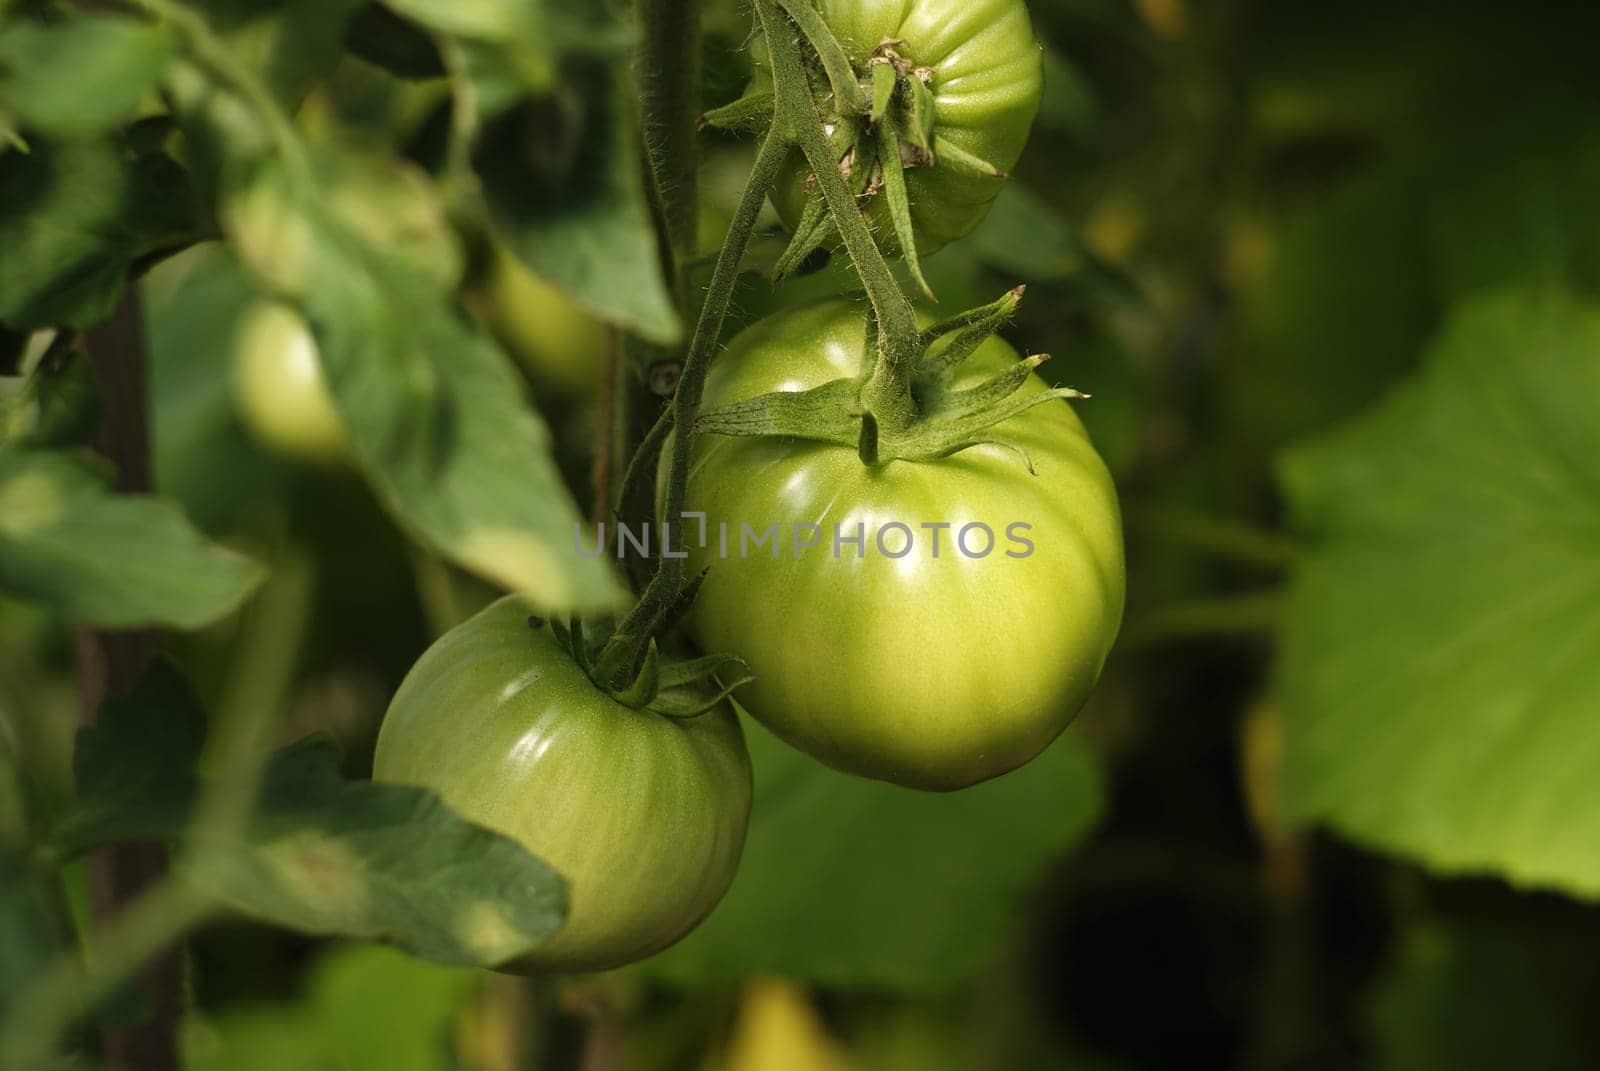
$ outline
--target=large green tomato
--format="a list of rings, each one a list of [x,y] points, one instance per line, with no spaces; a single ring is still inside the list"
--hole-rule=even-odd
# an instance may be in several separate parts
[[[817,0],[817,6],[861,75],[874,51],[886,42],[925,79],[932,94],[934,137],[1003,173],[1013,168],[1026,142],[1043,93],[1043,59],[1023,0]],[[976,171],[938,153],[930,165],[907,158],[906,186],[918,252],[927,255],[969,232],[984,217],[1005,179]],[[772,194],[782,220],[791,227],[798,221],[807,193],[808,170],[795,152]],[[876,232],[892,246],[894,232],[883,196],[872,197],[868,213]]]
[[[234,347],[236,400],[244,423],[261,442],[282,453],[315,464],[334,464],[348,459],[351,447],[322,372],[316,342],[307,322],[291,305],[263,299],[247,307],[237,324]]]
[[[852,448],[794,439],[698,436],[684,508],[706,513],[704,547],[696,517],[673,527],[692,570],[710,568],[687,620],[704,649],[740,654],[756,678],[736,698],[780,737],[839,769],[918,788],[952,790],[1004,773],[1031,759],[1062,731],[1093,689],[1121,622],[1124,570],[1118,503],[1109,473],[1068,404],[1050,400],[984,432],[1011,445],[980,445],[929,463],[895,460],[869,469]],[[837,300],[775,314],[738,335],[709,371],[704,404],[713,408],[768,392],[802,390],[861,373],[866,327],[861,304]],[[970,386],[1017,362],[1017,353],[1001,340],[991,338],[960,366],[953,387]],[[1034,376],[1021,390],[1038,393],[1048,388]],[[775,524],[776,543],[755,543]],[[1026,451],[1037,473],[1032,474],[1016,448]]]
[[[557,870],[568,882],[569,914],[560,931],[514,967],[540,971],[587,971],[613,967],[653,954],[686,934],[715,906],[731,881],[741,852],[750,807],[751,769],[739,723],[726,703],[696,718],[676,719],[623,706],[596,688],[546,626],[533,630],[525,603],[508,596],[445,635],[428,649],[403,681],[381,726],[374,762],[374,778],[428,787],[464,817],[509,836]]]

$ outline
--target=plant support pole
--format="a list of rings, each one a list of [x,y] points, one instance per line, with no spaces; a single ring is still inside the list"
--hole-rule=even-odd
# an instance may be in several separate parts
[[[150,490],[143,323],[136,284],[128,286],[111,320],[86,335],[86,349],[101,401],[102,415],[94,446],[116,466],[116,488],[119,493],[142,493]],[[169,948],[150,959],[134,979],[150,1014],[142,1022],[105,1029],[103,1055],[108,1066],[158,1071],[177,1067],[175,1032],[181,1012],[181,963],[176,951]],[[106,698],[125,692],[135,683],[156,654],[157,638],[149,629],[113,632],[83,629],[76,636],[78,673],[84,720],[93,721]],[[102,925],[162,877],[167,865],[164,846],[149,843],[111,846],[91,860],[91,891],[95,920]]]

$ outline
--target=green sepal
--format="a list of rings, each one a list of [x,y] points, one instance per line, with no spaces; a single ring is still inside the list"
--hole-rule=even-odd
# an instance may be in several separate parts
[[[915,390],[936,390],[945,384],[959,365],[1011,318],[1020,302],[1025,287],[1018,286],[994,302],[941,322],[923,331],[921,335],[924,352],[913,368],[913,383]],[[956,336],[945,346],[936,352],[931,347],[939,338],[952,333]]]
[[[899,141],[887,123],[878,127],[878,153],[884,180],[884,192],[897,241],[912,278],[924,296],[933,301],[937,299],[923,275],[916,247],[913,225],[910,214],[909,198],[904,177]]]
[[[981,442],[994,441],[980,438],[979,433],[1001,423],[1035,406],[1059,399],[1088,397],[1074,388],[1050,388],[1038,394],[1019,395],[1014,393],[988,408],[946,417],[935,417],[896,444],[895,456],[910,460],[923,460],[947,456]]]
[[[907,145],[911,146],[918,163],[932,163],[936,155],[933,143],[935,126],[934,103],[931,91],[921,80],[913,75],[901,78],[902,94],[905,104],[898,127],[900,136]]]
[[[627,686],[611,693],[618,702],[635,709],[646,707],[656,698],[660,690],[660,665],[661,657],[656,643],[653,638],[647,647],[639,672]]]
[[[701,690],[688,688],[661,691],[648,707],[651,712],[674,718],[693,718],[708,712],[727,700],[737,688],[755,679],[750,673],[742,673],[712,695]]]
[[[754,679],[747,664],[736,655],[721,653],[680,661],[662,661],[659,692],[647,707],[653,712],[671,717],[682,718],[694,717],[709,711],[727,699],[737,688]],[[729,676],[718,678],[729,667],[736,667],[736,672]]]
[[[859,411],[856,406],[857,383],[851,380],[839,379],[808,390],[771,392],[702,413],[695,422],[695,432],[741,437],[764,436],[787,436],[856,446],[858,438]]]
[[[1031,473],[1035,471],[1028,453],[1017,444],[983,432],[1037,405],[1056,400],[1089,397],[1076,389],[1058,386],[1034,393],[1018,394],[1049,354],[1024,357],[979,384],[959,390],[947,389],[954,371],[1015,312],[1024,292],[1020,285],[993,302],[941,321],[920,332],[924,352],[914,365],[911,384],[919,415],[905,428],[889,433],[860,401],[864,378],[837,379],[807,390],[771,392],[705,412],[696,420],[695,432],[743,437],[776,436],[854,447],[863,464],[874,466],[895,460],[918,461],[940,459],[978,445],[996,445],[1016,453]],[[869,317],[864,352],[871,353],[876,345],[877,328]],[[935,353],[930,347],[951,334],[955,336]]]
[[[1018,455],[1030,475],[1038,475],[1029,454],[1021,445],[1003,439],[984,437],[979,437],[956,443],[942,452],[938,457],[948,457],[975,446],[988,445],[1000,447],[1011,451]]]
[[[879,426],[876,416],[869,411],[862,413],[857,441],[857,453],[862,463],[870,468],[880,464],[881,458],[879,447]]]
[[[878,124],[887,112],[894,95],[897,81],[896,70],[887,60],[871,64],[872,99],[868,117],[871,124]]]
[[[775,109],[775,95],[770,91],[754,91],[723,106],[709,110],[699,117],[700,128],[710,127],[736,133],[764,134],[771,125]]]
[[[787,245],[773,266],[773,281],[781,281],[787,278],[813,253],[824,245],[836,232],[831,216],[821,195],[813,192],[806,200],[799,220]]]
[[[747,664],[736,654],[718,653],[692,659],[662,662],[660,673],[660,682],[663,690],[680,687],[701,682],[712,677],[725,666],[736,664],[743,670],[748,670]]]
[[[546,622],[536,617],[529,617],[530,627],[539,627],[534,624],[537,620],[549,626],[557,640],[571,655],[574,661],[588,674],[593,674],[592,653],[584,622],[574,614],[567,623],[552,618]]]
[[[992,333],[1001,326],[1014,314],[1026,292],[1026,284],[1020,284],[1004,294],[994,302],[961,312],[938,322],[922,330],[920,334],[920,343],[925,351],[939,338],[966,328],[982,324],[989,325],[986,333]],[[931,359],[925,356],[924,361]]]
[[[992,408],[1002,400],[1014,394],[1028,379],[1035,368],[1050,359],[1049,354],[1038,354],[1024,358],[977,386],[957,391],[940,390],[926,401],[928,416],[933,419],[964,419]]]
[[[953,171],[964,175],[994,178],[1005,178],[1007,173],[979,157],[961,148],[940,135],[935,134],[932,141],[932,150],[934,158],[942,165]]]
[[[667,601],[657,620],[656,631],[660,633],[668,632],[679,624],[688,612],[704,583],[709,567],[707,567],[684,584],[674,597]]]

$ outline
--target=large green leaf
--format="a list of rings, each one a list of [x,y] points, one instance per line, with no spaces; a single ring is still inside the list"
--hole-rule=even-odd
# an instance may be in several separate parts
[[[72,857],[104,843],[131,840],[178,841],[178,865],[186,878],[226,906],[259,919],[304,932],[391,941],[428,958],[470,965],[495,965],[523,953],[554,932],[566,915],[562,878],[510,839],[462,819],[423,788],[341,779],[334,747],[314,737],[274,753],[266,763],[256,801],[241,828],[200,822],[195,802],[242,790],[234,779],[201,783],[194,776],[204,718],[188,685],[171,665],[157,661],[129,693],[105,703],[96,722],[80,731],[74,765],[78,799],[56,825],[50,843],[57,857]]]
[[[54,326],[86,329],[105,319],[115,307],[131,265],[155,251],[177,247],[192,238],[193,230],[185,172],[167,156],[137,152],[121,139],[59,142],[33,141],[28,152],[0,153],[0,306],[0,321],[19,331]]]
[[[384,501],[403,523],[464,566],[553,610],[614,608],[624,594],[607,562],[579,555],[574,537],[578,514],[548,450],[548,432],[526,400],[508,360],[465,316],[430,272],[369,242],[330,210],[318,194],[271,163],[227,203],[225,222],[236,250],[260,280],[301,305],[311,322],[335,400],[363,467]]]
[[[1099,816],[1102,782],[1096,765],[1081,742],[1070,732],[1023,769],[955,794],[927,794],[841,774],[781,743],[762,727],[746,722],[757,781],[751,823],[738,875],[725,900],[696,932],[643,968],[655,976],[685,984],[737,980],[750,973],[773,972],[828,984],[926,991],[949,989],[989,962],[1009,933],[1024,899],[1044,871],[1083,836]]]
[[[565,889],[559,876],[512,840],[459,818],[431,793],[409,786],[343,781],[337,773],[337,754],[329,742],[312,738],[276,754],[268,767],[257,810],[242,838],[200,842],[185,868],[193,881],[245,914],[304,932],[388,940],[430,959],[486,967],[514,959],[553,934],[565,917]]]
[[[1600,309],[1554,294],[1509,293],[1484,298],[1460,310],[1426,357],[1425,368],[1364,418],[1285,457],[1280,473],[1295,518],[1314,540],[1295,577],[1287,611],[1281,683],[1287,718],[1286,797],[1298,818],[1327,822],[1357,840],[1414,856],[1439,869],[1496,871],[1515,881],[1600,896],[1600,555]]]
[[[175,505],[153,497],[113,494],[95,468],[77,456],[57,452],[0,447],[0,588],[39,601],[76,621],[112,627],[164,624],[188,628],[200,626],[232,610],[260,579],[259,568],[247,559],[205,541]]]
[[[495,227],[517,257],[596,315],[654,342],[671,343],[683,330],[660,270],[660,256],[643,189],[632,91],[611,59],[570,64],[564,98],[530,98],[487,119],[473,158]],[[529,153],[528,146],[547,146],[546,153]]]
[[[146,21],[113,16],[109,17],[79,17],[47,23],[20,20],[0,27],[0,111],[9,111],[29,129],[64,138],[84,137],[102,132],[132,114],[159,81],[174,53],[174,40],[163,26]]]
[[[52,847],[62,856],[74,856],[106,842],[164,839],[185,825],[196,787],[195,768],[205,731],[205,719],[187,682],[169,662],[158,661],[149,667],[133,692],[106,700],[96,721],[79,728],[73,755],[73,777],[79,798],[51,832]]]
[[[1473,293],[1533,283],[1558,283],[1600,293],[1600,226],[1586,225],[1600,213],[1600,123],[1588,102],[1540,95],[1507,111],[1418,142],[1287,214],[1265,244],[1268,251],[1239,303],[1220,371],[1230,448],[1248,466],[1298,437],[1320,432],[1366,407],[1415,366],[1417,355],[1454,302]]]

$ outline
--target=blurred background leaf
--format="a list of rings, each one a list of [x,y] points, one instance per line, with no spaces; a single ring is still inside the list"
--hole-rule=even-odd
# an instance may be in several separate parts
[[[149,496],[117,495],[108,488],[105,474],[85,457],[53,451],[23,450],[0,446],[0,587],[46,604],[74,621],[120,627],[165,623],[191,628],[212,621],[236,607],[260,579],[259,569],[249,559],[205,541],[174,504]]]
[[[1591,897],[1600,892],[1600,868],[1592,846],[1600,836],[1600,744],[1590,715],[1600,698],[1600,561],[1592,554],[1600,528],[1600,429],[1590,400],[1600,395],[1600,311],[1557,293],[1495,294],[1464,305],[1429,352],[1422,371],[1354,424],[1288,454],[1281,472],[1295,520],[1314,540],[1296,575],[1285,623],[1282,687],[1287,719],[1286,781],[1290,811],[1302,818],[1327,821],[1351,837],[1414,855],[1445,870],[1493,870],[1518,883],[1560,887]]]

